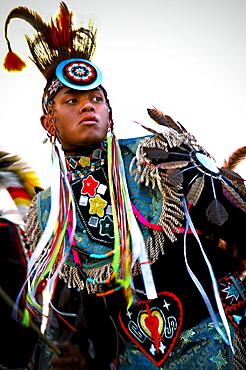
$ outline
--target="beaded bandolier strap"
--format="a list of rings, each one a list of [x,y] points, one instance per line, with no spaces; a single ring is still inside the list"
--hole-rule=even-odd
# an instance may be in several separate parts
[[[113,254],[113,241],[114,237],[113,228],[112,210],[108,185],[108,178],[106,174],[107,169],[106,156],[106,143],[102,143],[101,147],[94,150],[92,154],[88,157],[84,156],[76,157],[67,157],[68,165],[71,172],[71,185],[73,192],[77,215],[78,215],[82,226],[78,225],[76,230],[75,237],[76,246],[72,247],[79,253],[83,265],[90,265],[101,264],[103,260],[103,265],[96,268],[89,268],[78,272],[78,267],[72,266],[67,263],[64,266],[60,275],[67,282],[69,286],[78,286],[83,288],[85,284],[81,284],[81,277],[85,283],[88,291],[97,292],[101,290],[101,285],[105,282],[109,283],[112,279],[112,268],[111,263],[104,264]],[[106,253],[90,253],[81,247],[82,236],[87,235],[91,240],[107,247]]]
[[[110,202],[110,196],[108,186],[108,179],[106,173],[107,169],[105,161],[105,149],[103,148],[94,150],[91,157],[67,157],[70,169],[72,169],[72,175],[71,184],[73,191],[76,210],[84,227],[85,228],[77,230],[87,234],[91,239],[106,245],[113,246],[113,231],[112,208]]]

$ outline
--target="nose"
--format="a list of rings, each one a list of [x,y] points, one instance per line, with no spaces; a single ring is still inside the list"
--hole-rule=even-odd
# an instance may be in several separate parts
[[[85,100],[82,104],[81,108],[81,112],[86,113],[84,112],[89,112],[94,111],[94,107],[92,103],[88,100]]]

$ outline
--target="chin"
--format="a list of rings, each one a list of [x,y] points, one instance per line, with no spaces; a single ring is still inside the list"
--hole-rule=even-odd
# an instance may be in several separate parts
[[[81,141],[81,146],[85,146],[94,145],[99,143],[105,140],[106,139],[106,135],[102,137],[90,137],[86,138],[82,143]]]

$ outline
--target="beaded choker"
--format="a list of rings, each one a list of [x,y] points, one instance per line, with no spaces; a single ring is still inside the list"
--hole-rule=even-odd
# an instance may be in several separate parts
[[[67,156],[66,160],[67,162],[67,167],[71,174],[71,180],[72,182],[78,179],[79,179],[83,178],[87,176],[87,174],[104,165],[105,161],[106,152],[105,145],[106,144],[102,143],[101,147],[94,150],[91,155],[85,156],[86,155],[78,156]]]

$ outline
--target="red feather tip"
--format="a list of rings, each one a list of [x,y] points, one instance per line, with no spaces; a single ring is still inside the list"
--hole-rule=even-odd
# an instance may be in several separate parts
[[[12,72],[19,72],[23,70],[26,66],[26,64],[18,55],[11,51],[8,51],[3,63],[3,66],[7,71]]]
[[[61,2],[60,10],[59,14],[56,16],[55,20],[51,19],[51,22],[48,30],[45,34],[46,39],[48,44],[54,49],[58,50],[60,48],[65,47],[71,49],[73,44],[73,40],[72,19],[72,12],[69,12],[65,4]]]

